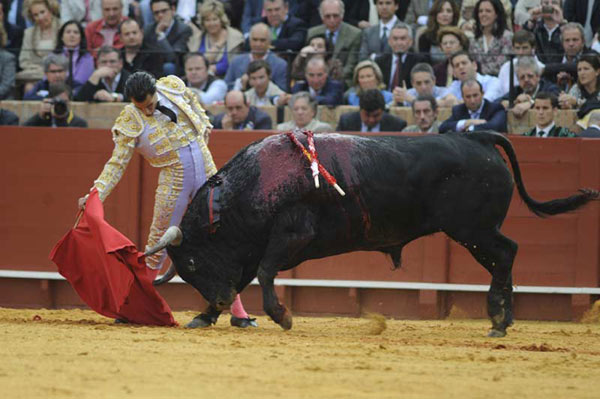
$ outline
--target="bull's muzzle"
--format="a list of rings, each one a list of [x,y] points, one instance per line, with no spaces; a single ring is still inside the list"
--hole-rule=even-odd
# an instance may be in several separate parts
[[[151,255],[165,248],[169,245],[173,246],[177,246],[181,245],[183,239],[183,235],[181,231],[178,226],[170,226],[154,247],[146,248],[145,255],[147,256]]]

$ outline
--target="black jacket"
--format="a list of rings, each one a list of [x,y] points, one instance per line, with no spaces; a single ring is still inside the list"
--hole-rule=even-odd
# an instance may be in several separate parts
[[[479,118],[488,121],[487,123],[481,124],[474,127],[474,130],[492,130],[498,132],[507,132],[507,120],[506,111],[501,104],[484,99],[484,104]],[[440,133],[445,133],[451,131],[456,131],[457,123],[461,120],[471,119],[470,113],[464,103],[453,107],[451,117],[442,123],[439,129]]]
[[[600,129],[598,129],[594,127],[588,127],[588,128],[582,131],[579,135],[579,137],[596,138],[600,138]]]
[[[561,62],[564,52],[561,39],[561,27],[559,26],[552,32],[552,36],[548,38],[548,33],[543,25],[543,21],[539,20],[532,29],[528,29],[528,23],[523,24],[523,28],[530,31],[534,34],[536,42],[536,54],[540,60],[544,64]]]
[[[234,126],[234,130],[272,130],[272,120],[270,116],[265,112],[251,105],[247,117],[242,124],[238,126]],[[222,120],[226,113],[222,113],[215,116],[213,123],[215,129],[223,129]]]
[[[593,33],[596,33],[600,27],[600,2],[593,0],[565,0],[563,10],[564,18],[570,22],[577,22],[584,26],[586,21],[587,16],[588,2],[591,1],[595,1],[592,10],[592,14],[590,23]]]
[[[101,79],[97,85],[93,84],[88,80],[81,88],[74,98],[74,101],[95,101],[94,96],[96,92],[102,90],[107,90],[109,93],[113,91],[106,87]],[[124,97],[125,83],[130,74],[126,69],[122,69],[120,78],[116,88],[115,92],[123,95]]]
[[[272,41],[273,51],[277,53],[286,53],[289,49],[295,53],[300,51],[304,47],[307,34],[307,24],[302,20],[289,14],[287,20],[283,22],[278,38]],[[267,19],[265,16],[262,21],[263,22],[268,25]],[[247,38],[246,43],[247,50],[249,51],[249,44]]]
[[[3,126],[12,125],[18,125],[19,123],[19,119],[17,115],[11,111],[4,109],[0,109],[0,125],[5,125]]]
[[[54,119],[54,121],[57,127],[78,127],[87,128],[88,126],[87,122],[83,119],[73,114],[71,118],[61,119]],[[53,126],[53,122],[53,118],[44,118],[38,115],[40,114],[35,114],[26,121],[22,126],[30,126],[49,127]]]
[[[362,127],[362,121],[360,116],[360,112],[350,112],[341,115],[339,121],[337,128],[337,131],[345,131],[360,132]],[[386,113],[384,113],[380,122],[380,132],[400,132],[406,127],[407,123],[403,119]]]
[[[428,62],[428,57],[424,55],[408,52],[404,64],[402,64],[399,82],[399,86],[402,86],[402,82],[404,81],[407,88],[412,88],[410,73],[415,64],[422,62]],[[388,53],[389,54],[384,54],[376,58],[375,61],[380,68],[383,76],[383,80],[388,90],[392,91],[393,89],[390,85],[393,55]]]
[[[182,20],[178,17],[175,17],[173,25],[166,38],[166,40],[158,40],[156,29],[157,23],[155,22],[148,26],[144,30],[144,42],[148,48],[152,49],[157,48],[163,48],[167,57],[166,62],[174,62],[181,66],[182,62],[182,57],[188,51],[187,47],[187,43],[192,34],[191,28]]]

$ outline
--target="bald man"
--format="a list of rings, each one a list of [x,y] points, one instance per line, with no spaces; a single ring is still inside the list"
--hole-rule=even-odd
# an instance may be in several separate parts
[[[217,115],[213,123],[215,129],[236,130],[268,130],[272,129],[272,121],[269,115],[263,111],[255,107],[248,104],[247,100],[242,92],[237,90],[233,90],[228,92],[225,98],[225,102],[226,112]]]

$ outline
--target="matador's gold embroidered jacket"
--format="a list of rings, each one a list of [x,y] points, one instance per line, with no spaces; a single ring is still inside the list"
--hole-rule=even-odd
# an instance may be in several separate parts
[[[182,80],[172,75],[157,80],[157,91],[178,107],[180,116],[185,115],[183,123],[178,123],[158,121],[154,116],[146,116],[132,104],[127,105],[116,120],[112,129],[113,139],[115,145],[112,155],[99,177],[95,180],[94,185],[98,190],[100,199],[104,201],[112,191],[121,178],[136,148],[152,166],[161,168],[179,163],[178,150],[194,142],[199,146],[204,158],[206,177],[208,178],[216,173],[216,167],[207,146],[210,131],[212,127],[204,110],[199,103],[196,96],[187,88]]]

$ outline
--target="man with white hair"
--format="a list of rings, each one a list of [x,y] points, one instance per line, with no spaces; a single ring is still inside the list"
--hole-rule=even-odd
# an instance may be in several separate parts
[[[119,24],[128,17],[123,16],[123,4],[122,0],[101,0],[102,18],[88,23],[85,29],[85,33],[88,49],[96,58],[96,50],[103,46],[109,46],[118,49],[123,48],[123,43],[118,32]]]
[[[270,51],[272,36],[270,29],[265,23],[258,23],[251,27],[249,38],[250,53],[244,53],[237,56],[231,61],[225,76],[225,80],[230,90],[233,89],[236,79],[240,78],[243,88],[249,79],[246,73],[248,66],[252,60],[264,59],[271,66],[271,80],[282,90],[287,91],[287,63],[282,59]]]
[[[354,68],[358,62],[358,58],[361,42],[361,30],[343,21],[345,8],[342,0],[323,0],[320,5],[319,11],[323,24],[317,26],[309,29],[307,37],[307,44],[315,35],[325,35],[327,41],[332,43],[333,50],[333,57],[339,59],[344,66],[344,79],[347,86],[351,88]]]

